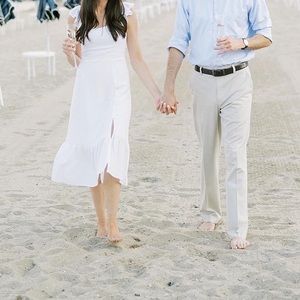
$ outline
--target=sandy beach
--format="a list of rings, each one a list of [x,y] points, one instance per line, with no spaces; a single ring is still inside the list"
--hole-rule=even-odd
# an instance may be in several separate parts
[[[300,23],[300,11],[294,6],[285,6],[281,1],[269,1],[273,24],[274,43],[271,48],[258,52],[256,58],[250,65],[255,87],[251,134],[248,151],[249,191],[249,239],[252,244],[246,251],[229,250],[229,241],[225,233],[226,221],[224,178],[224,157],[221,157],[221,190],[225,223],[212,233],[198,232],[199,212],[200,151],[193,124],[192,101],[188,86],[192,68],[186,61],[177,80],[177,91],[180,102],[178,116],[162,116],[154,110],[151,98],[136,76],[131,72],[133,107],[130,136],[131,154],[128,188],[123,188],[120,212],[120,225],[125,240],[115,246],[96,237],[96,218],[88,188],[69,187],[51,182],[50,177],[54,156],[65,137],[75,72],[67,63],[61,49],[61,43],[65,35],[67,9],[61,10],[61,21],[48,24],[51,41],[51,50],[55,51],[57,72],[55,78],[46,74],[47,66],[43,60],[37,64],[37,78],[27,81],[26,63],[20,54],[24,51],[45,49],[46,45],[46,25],[29,21],[34,11],[23,12],[25,23],[24,30],[16,30],[11,23],[0,36],[0,82],[6,107],[0,109],[0,300],[82,299],[86,300],[97,299],[243,299],[300,299],[300,236],[299,232],[300,166],[300,45],[299,41]],[[145,57],[158,82],[162,85],[167,57],[166,47],[172,32],[175,14],[173,10],[140,25],[141,42]]]

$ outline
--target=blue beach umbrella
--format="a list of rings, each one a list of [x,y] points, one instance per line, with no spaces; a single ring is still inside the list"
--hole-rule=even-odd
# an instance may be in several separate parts
[[[37,18],[41,23],[45,21],[50,21],[61,18],[60,17],[60,14],[57,8],[57,5],[55,1],[53,0],[39,0],[39,3],[37,13]]]
[[[82,0],[68,0],[64,2],[64,6],[69,9],[71,9],[79,5],[80,5],[81,1]]]
[[[50,39],[48,27],[48,21],[52,21],[60,18],[60,14],[57,8],[58,7],[55,1],[53,0],[39,0],[37,12],[37,18],[42,24],[45,20],[46,22],[46,30],[47,46],[47,50],[50,51]]]
[[[10,20],[14,19],[15,17],[14,12],[13,14],[14,7],[9,0],[0,0],[0,24],[1,26],[8,22]]]

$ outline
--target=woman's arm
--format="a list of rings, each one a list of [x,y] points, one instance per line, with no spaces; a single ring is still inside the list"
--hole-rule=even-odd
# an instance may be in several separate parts
[[[71,39],[70,38],[66,38],[63,43],[63,51],[65,54],[69,63],[74,67],[75,67],[75,58],[76,60],[77,67],[80,63],[81,57],[81,44],[77,42],[75,42]],[[69,16],[68,19],[68,24],[70,25],[74,24],[75,20],[73,17]]]
[[[127,39],[127,43],[129,54],[131,64],[134,70],[140,78],[145,86],[153,97],[155,101],[156,109],[160,103],[161,92],[154,80],[152,75],[148,67],[143,58],[138,38],[138,23],[137,18],[134,12],[128,19]]]

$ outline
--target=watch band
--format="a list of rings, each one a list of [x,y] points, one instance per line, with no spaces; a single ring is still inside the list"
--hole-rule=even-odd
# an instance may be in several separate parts
[[[241,48],[241,50],[244,50],[248,48],[249,44],[248,40],[246,38],[242,38],[243,42],[245,46],[246,47]]]

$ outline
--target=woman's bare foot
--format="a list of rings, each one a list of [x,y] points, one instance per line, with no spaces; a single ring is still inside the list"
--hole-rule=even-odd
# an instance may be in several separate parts
[[[207,222],[203,222],[199,224],[198,228],[203,231],[214,231],[216,227],[216,224],[215,223]]]
[[[250,245],[250,243],[245,239],[238,237],[231,240],[231,248],[234,249],[244,249]]]
[[[106,224],[102,224],[98,223],[97,235],[96,236],[100,238],[107,238],[108,234],[107,233]]]
[[[108,238],[110,242],[116,243],[122,241],[122,237],[119,231],[119,229],[117,223],[118,222],[111,222],[108,227]]]

